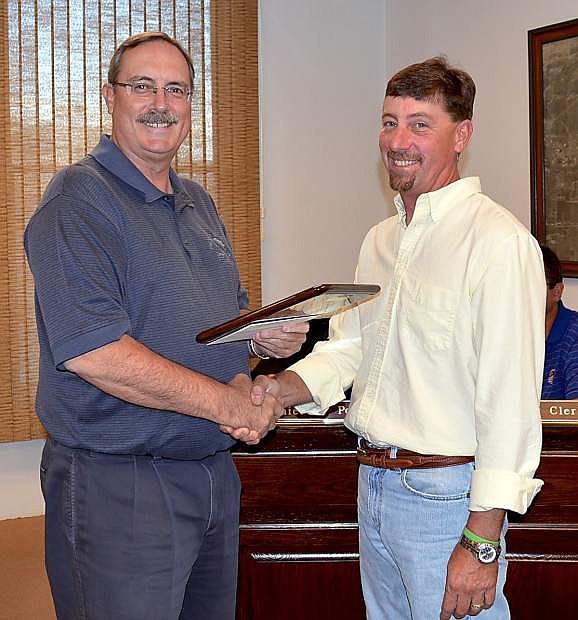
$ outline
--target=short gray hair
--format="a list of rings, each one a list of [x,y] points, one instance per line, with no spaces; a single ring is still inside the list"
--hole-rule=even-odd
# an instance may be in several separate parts
[[[115,51],[111,59],[109,66],[107,79],[109,84],[114,84],[117,79],[123,54],[128,50],[144,43],[157,40],[165,41],[178,49],[185,59],[189,68],[190,80],[190,85],[192,90],[194,79],[194,68],[191,57],[177,40],[162,32],[144,32],[132,36],[121,43]]]

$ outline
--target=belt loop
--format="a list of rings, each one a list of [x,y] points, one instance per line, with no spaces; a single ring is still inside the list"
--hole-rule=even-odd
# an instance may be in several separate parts
[[[395,459],[397,459],[397,455],[398,447],[396,446],[392,446],[389,448],[390,452],[390,458]]]

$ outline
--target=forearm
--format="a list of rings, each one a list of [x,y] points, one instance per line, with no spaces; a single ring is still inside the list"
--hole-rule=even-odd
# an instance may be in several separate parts
[[[477,614],[493,605],[496,595],[496,587],[498,575],[498,563],[494,561],[489,563],[483,563],[469,550],[457,542],[448,562],[445,590],[441,608],[440,620],[448,620]],[[467,522],[468,529],[479,537],[492,541],[499,541],[505,514],[505,510],[493,509],[485,512],[471,512]]]
[[[506,511],[501,509],[492,509],[487,511],[471,511],[466,525],[469,530],[481,537],[493,541],[499,541],[506,513]]]
[[[145,407],[178,412],[182,414],[204,418],[220,423],[235,425],[241,421],[236,419],[238,409],[235,405],[235,393],[230,387],[160,356],[129,336],[124,335],[121,339],[70,360],[64,364],[67,369],[103,391],[125,401]]]
[[[299,376],[299,375],[292,371],[284,371],[271,377],[259,377],[257,383],[262,379],[266,385],[264,386],[266,391],[271,391],[284,408],[313,401],[312,395],[307,386]]]

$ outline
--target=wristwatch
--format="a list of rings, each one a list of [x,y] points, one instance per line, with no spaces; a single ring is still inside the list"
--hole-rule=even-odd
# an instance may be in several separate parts
[[[495,544],[488,542],[477,542],[470,539],[463,533],[459,542],[461,546],[470,551],[478,561],[484,564],[488,564],[496,562],[501,552],[501,548],[499,544]]]

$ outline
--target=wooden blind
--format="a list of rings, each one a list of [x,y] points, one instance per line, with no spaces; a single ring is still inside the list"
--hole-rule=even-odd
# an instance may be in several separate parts
[[[110,133],[110,120],[100,94],[114,50],[123,39],[138,32],[163,30],[180,41],[193,57],[196,73],[192,109],[192,132],[179,149],[174,164],[177,171],[200,182],[214,197],[231,236],[244,285],[248,288],[252,306],[260,305],[260,230],[258,132],[257,0],[0,0],[0,72],[4,91],[0,101],[0,441],[23,440],[45,436],[34,410],[38,354],[34,315],[33,282],[26,264],[22,241],[24,229],[49,179],[62,167],[83,157],[98,141],[101,133]]]

